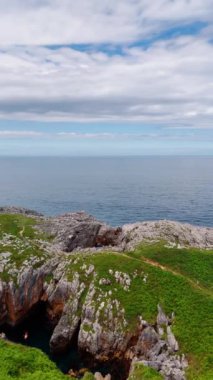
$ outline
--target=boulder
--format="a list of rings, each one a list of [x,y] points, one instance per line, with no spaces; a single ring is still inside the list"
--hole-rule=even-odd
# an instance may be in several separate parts
[[[54,237],[54,242],[61,250],[66,252],[70,252],[74,250],[85,248],[99,247],[106,246],[113,246],[118,245],[119,239],[121,232],[121,228],[113,228],[109,226],[102,222],[100,222],[93,217],[83,212],[77,212],[75,213],[68,213],[57,217],[51,218],[46,219],[42,224],[42,229]]]

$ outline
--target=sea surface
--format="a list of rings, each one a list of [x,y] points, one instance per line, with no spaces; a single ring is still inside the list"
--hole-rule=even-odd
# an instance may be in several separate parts
[[[0,206],[9,205],[22,206],[36,210],[47,215],[55,215],[67,212],[83,210],[112,225],[120,225],[137,221],[167,219],[200,225],[213,226],[213,157],[125,157],[118,158],[0,158]]]

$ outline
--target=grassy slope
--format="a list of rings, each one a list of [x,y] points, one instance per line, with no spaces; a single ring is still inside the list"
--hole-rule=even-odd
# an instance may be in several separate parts
[[[190,362],[190,367],[188,371],[188,379],[193,380],[197,379],[201,380],[209,380],[212,376],[210,363],[211,359],[212,345],[210,320],[210,316],[213,305],[212,298],[209,294],[209,290],[204,288],[200,289],[193,282],[189,281],[187,276],[176,274],[151,265],[143,261],[144,247],[128,255],[123,254],[113,253],[101,253],[90,255],[81,255],[77,263],[70,265],[70,276],[77,270],[83,277],[82,264],[93,264],[98,275],[96,281],[97,288],[100,277],[111,278],[112,285],[98,286],[104,291],[112,290],[113,296],[118,299],[125,310],[126,317],[129,323],[129,328],[134,328],[137,322],[138,315],[141,315],[150,322],[154,322],[156,317],[156,307],[159,302],[168,314],[174,311],[176,316],[173,330],[180,344],[181,351],[186,354]],[[109,269],[117,270],[132,275],[136,269],[139,275],[132,279],[131,287],[129,292],[124,291],[122,286],[116,283],[109,274]],[[210,284],[211,280],[210,272],[205,264],[205,277],[202,271],[197,276],[205,282]],[[192,261],[196,267],[196,259],[193,255],[193,260],[188,260],[189,264],[188,273],[195,272],[195,268],[192,268]],[[179,258],[171,248],[169,251],[172,256],[173,265],[175,266],[175,260]],[[149,246],[146,250],[146,256],[150,252],[154,251],[156,247]],[[198,259],[200,264],[202,253],[206,258],[206,252],[199,252]],[[144,275],[148,275],[146,283],[143,281]],[[187,270],[185,266],[185,275]]]
[[[5,233],[13,235],[20,238],[21,237],[25,237],[33,239],[37,237],[38,237],[38,232],[33,228],[36,223],[35,219],[30,217],[27,217],[23,215],[15,214],[0,214],[0,237],[1,239],[4,233]]]
[[[60,372],[56,367],[54,363],[49,360],[41,351],[33,348],[27,348],[20,345],[12,344],[8,343],[4,341],[0,340],[0,380],[65,380],[67,377]]]
[[[137,249],[134,253],[134,257],[140,258],[141,256],[146,257],[163,265],[173,270],[182,274],[193,281],[202,286],[212,290],[212,279],[210,274],[213,270],[213,251],[206,251],[193,248],[188,249],[180,248],[182,249],[174,248],[168,248],[162,243],[151,245],[143,245]]]
[[[190,364],[188,372],[188,379],[193,380],[197,379],[202,380],[208,380],[213,378],[212,364],[213,352],[213,342],[212,338],[213,328],[212,312],[213,308],[212,285],[213,280],[212,276],[213,256],[213,252],[195,249],[187,249],[167,248],[161,243],[153,245],[143,245],[130,255],[138,260],[144,261],[148,258],[151,262],[163,265],[164,270],[155,266],[148,264],[150,270],[154,276],[153,281],[153,297],[158,299],[168,313],[174,309],[176,317],[174,327],[175,334],[180,344],[181,349],[188,357]],[[150,288],[149,295],[152,292]],[[150,300],[154,299],[150,296]]]

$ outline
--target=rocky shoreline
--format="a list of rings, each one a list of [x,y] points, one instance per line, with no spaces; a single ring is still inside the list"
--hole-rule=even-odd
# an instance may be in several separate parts
[[[125,311],[120,302],[113,294],[115,286],[121,287],[123,292],[128,294],[132,281],[139,276],[136,269],[132,274],[110,268],[107,276],[100,276],[97,272],[95,265],[89,262],[90,255],[95,252],[112,251],[119,253],[133,250],[141,242],[152,242],[164,240],[168,246],[205,248],[203,249],[213,249],[213,228],[198,227],[169,221],[144,222],[113,228],[82,212],[70,213],[57,217],[48,218],[31,210],[1,207],[0,211],[1,215],[23,215],[34,220],[34,229],[38,235],[34,238],[33,242],[39,250],[39,255],[31,254],[22,261],[12,261],[12,255],[8,248],[9,243],[16,244],[19,252],[25,252],[25,245],[29,245],[30,251],[30,238],[22,239],[25,229],[21,230],[16,238],[7,233],[2,234],[1,243],[5,248],[0,255],[0,273],[6,273],[8,278],[0,278],[0,324],[9,324],[15,326],[28,316],[32,309],[41,302],[45,304],[46,312],[53,331],[50,341],[50,346],[53,353],[61,353],[68,348],[76,331],[78,335],[78,348],[82,354],[90,356],[95,362],[119,360],[126,364],[126,376],[133,371],[135,363],[142,363],[155,369],[167,380],[184,380],[188,363],[184,355],[179,355],[179,345],[172,331],[172,325],[175,318],[174,314],[167,316],[160,304],[156,305],[156,320],[151,323],[143,319],[143,315],[138,315],[138,321],[133,331],[129,329]],[[143,282],[148,281],[145,271],[141,276]],[[83,252],[88,262],[81,261],[81,252]],[[41,238],[44,234],[48,239]]]
[[[56,217],[47,217],[35,211],[23,208],[15,207],[0,207],[0,214],[20,214],[36,218],[38,222],[42,220],[41,229],[54,237],[53,243],[55,248],[67,252],[88,248],[94,248],[113,247],[119,250],[132,250],[140,243],[147,240],[150,241],[165,240],[172,244],[178,243],[179,246],[209,249],[213,249],[213,228],[209,227],[202,227],[189,224],[166,220],[138,222],[131,224],[127,224],[120,227],[112,227],[96,219],[92,216],[85,213],[84,211],[64,214]]]

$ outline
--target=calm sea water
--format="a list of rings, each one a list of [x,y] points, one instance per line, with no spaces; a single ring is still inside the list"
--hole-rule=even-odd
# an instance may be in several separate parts
[[[149,220],[169,219],[201,225],[213,226],[213,157],[132,157],[123,158],[0,158],[0,205],[11,205],[22,206],[34,209],[47,215],[54,215],[66,212],[83,210],[112,225],[120,225],[131,222]]]

